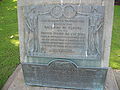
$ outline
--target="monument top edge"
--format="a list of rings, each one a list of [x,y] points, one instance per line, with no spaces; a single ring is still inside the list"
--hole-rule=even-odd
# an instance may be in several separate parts
[[[72,1],[67,0],[63,1],[65,0],[49,0],[51,1],[45,0],[33,0],[35,1],[31,0],[18,0],[18,6],[24,6],[35,5],[39,5],[43,4],[41,5],[46,4],[61,4],[59,5],[68,4],[72,4],[85,5],[93,5],[104,6],[102,2],[103,1],[101,0],[101,2],[80,2],[80,0],[75,0],[77,1],[71,0]],[[82,1],[83,0],[81,0],[81,1]],[[93,1],[94,1],[95,0],[93,0]]]

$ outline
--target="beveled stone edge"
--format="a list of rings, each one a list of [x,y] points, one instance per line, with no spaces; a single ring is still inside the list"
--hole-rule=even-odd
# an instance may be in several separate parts
[[[18,73],[21,69],[21,65],[20,63],[12,74],[8,79],[4,85],[2,89],[3,90],[8,90],[8,89],[13,82],[16,77],[17,77]]]

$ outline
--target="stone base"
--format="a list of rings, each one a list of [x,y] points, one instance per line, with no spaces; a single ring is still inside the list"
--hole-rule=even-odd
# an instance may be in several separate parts
[[[25,85],[24,81],[23,74],[21,67],[21,65],[19,65],[16,70],[11,77],[10,77],[5,85],[2,90],[70,90],[72,89],[67,89],[55,88],[41,87],[37,87],[29,86]],[[105,88],[105,90],[119,90],[117,84],[114,74],[112,69],[109,69],[107,75],[106,83]]]

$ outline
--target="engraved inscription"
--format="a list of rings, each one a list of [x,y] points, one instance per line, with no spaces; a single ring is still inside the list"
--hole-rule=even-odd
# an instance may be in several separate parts
[[[75,5],[71,5],[67,4],[60,6],[62,5],[56,4],[52,4],[54,5],[49,5],[43,6],[45,5],[33,6],[29,6],[25,7],[25,12],[26,10],[25,17],[25,38],[26,52],[28,56],[47,57],[67,58],[73,58],[86,59],[90,58],[95,59],[100,59],[101,56],[103,52],[102,45],[102,40],[104,21],[104,7],[100,6],[93,6]]]
[[[41,46],[40,46],[42,50],[41,49],[41,53],[54,54],[65,55],[63,54],[68,55],[85,55],[85,53],[87,50],[87,44],[88,40],[87,42],[88,34],[87,36],[88,28],[87,29],[88,22],[88,18],[84,16],[80,16],[79,18],[69,19],[60,19],[48,18],[44,16],[43,16],[44,18],[43,19],[40,15],[39,17],[39,22],[38,20],[39,26],[38,24],[39,28],[39,34],[40,42]],[[86,24],[86,28],[85,26]]]

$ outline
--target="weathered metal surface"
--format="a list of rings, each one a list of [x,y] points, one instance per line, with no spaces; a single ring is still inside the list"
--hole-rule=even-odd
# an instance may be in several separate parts
[[[102,68],[78,68],[73,65],[74,64],[70,64],[67,62],[63,62],[57,61],[53,63],[52,63],[48,66],[41,65],[29,64],[23,64],[23,70],[26,84],[29,85],[44,86],[64,88],[69,88],[85,90],[104,90],[104,86],[106,78],[107,68],[106,69]]]
[[[86,67],[97,67],[101,66],[101,60],[103,52],[102,42],[103,38],[104,16],[104,7],[102,6],[93,6],[95,5],[90,6],[86,5],[70,4],[49,4],[45,5],[36,5],[25,6],[24,9],[24,20],[25,18],[24,24],[25,28],[24,33],[25,33],[24,40],[26,57],[26,61],[22,62],[23,66],[24,75],[26,84],[31,85],[47,86],[54,87],[72,88],[79,89],[90,89],[95,90],[100,89],[102,90],[104,87],[105,76],[107,71],[107,69],[97,69],[93,68],[93,69]]]
[[[54,0],[49,1],[45,0],[36,0],[34,1],[22,0],[18,2],[19,8],[19,19],[20,27],[19,25],[20,30],[21,54],[21,61],[23,65],[24,76],[26,84],[31,85],[46,86],[53,87],[72,88],[86,90],[103,90],[104,86],[104,83],[106,76],[107,69],[101,68],[108,66],[108,56],[110,54],[105,51],[109,52],[109,47],[107,47],[110,41],[109,37],[112,34],[106,35],[106,32],[112,29],[107,27],[111,24],[111,19],[109,23],[107,18],[112,4],[107,4],[108,0],[105,1],[103,0],[61,0]],[[100,67],[98,68],[95,67]]]
[[[24,81],[23,72],[21,68],[21,65],[19,65],[15,71],[10,77],[2,89],[3,90],[72,90],[74,89],[70,89],[58,88],[51,88],[45,87],[33,86],[25,85]],[[117,76],[119,77],[115,77],[114,74],[113,70],[110,68],[109,68],[107,72],[105,83],[105,89],[103,90],[119,90],[119,88],[118,88],[116,80],[120,81],[118,80],[120,80],[119,76],[120,76],[118,73]],[[120,83],[119,81],[118,84]]]
[[[33,62],[41,57],[61,58],[65,58],[74,59],[74,63],[78,63],[84,61],[86,62],[90,60],[95,60],[95,62],[99,62],[90,66],[100,66],[101,58],[103,54],[102,39],[103,34],[104,18],[104,7],[102,6],[92,6],[65,4],[66,5],[54,4],[52,5],[46,5],[32,6],[28,6],[24,7],[25,15],[25,51],[27,54],[27,58],[28,62]],[[47,64],[53,60],[51,58],[51,60],[41,62],[39,63],[43,64],[46,62]]]

